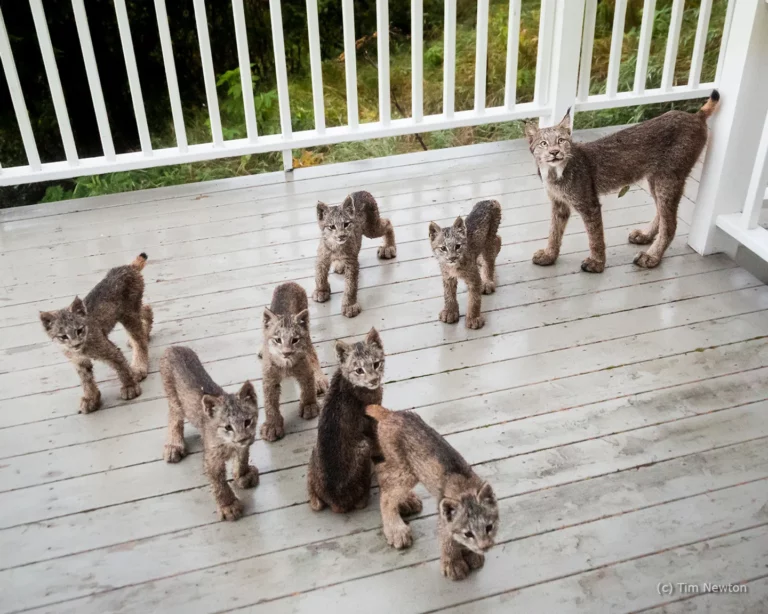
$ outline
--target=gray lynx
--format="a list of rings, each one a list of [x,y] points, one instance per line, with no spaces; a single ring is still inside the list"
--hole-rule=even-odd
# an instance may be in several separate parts
[[[330,287],[327,276],[333,263],[334,272],[345,275],[345,290],[342,302],[342,315],[352,318],[358,315],[361,310],[357,297],[359,269],[359,254],[362,242],[362,235],[372,239],[384,236],[384,244],[378,248],[378,258],[389,259],[396,257],[396,250],[394,230],[390,221],[380,217],[377,203],[369,192],[361,191],[350,194],[340,206],[330,206],[318,201],[317,208],[317,219],[322,235],[318,250],[316,264],[316,287],[312,298],[317,302],[324,302],[330,299]]]
[[[693,114],[675,110],[589,143],[573,142],[570,126],[570,111],[557,126],[541,129],[530,123],[525,126],[531,150],[552,204],[551,225],[547,247],[534,253],[533,262],[539,265],[551,265],[558,259],[564,231],[572,209],[579,213],[584,222],[589,239],[590,255],[580,264],[583,271],[598,273],[603,272],[606,259],[600,197],[646,178],[657,209],[654,219],[645,230],[635,229],[629,235],[629,242],[638,245],[650,244],[648,250],[637,254],[634,261],[639,267],[655,268],[675,235],[677,223],[677,211],[687,178],[706,145],[708,134],[706,121],[715,112],[720,97],[716,89],[699,112]]]
[[[380,501],[384,533],[388,543],[398,549],[411,547],[413,540],[410,528],[400,516],[421,512],[422,502],[412,490],[418,483],[422,483],[438,503],[438,531],[441,550],[441,570],[444,575],[454,580],[462,580],[472,570],[484,566],[486,552],[493,546],[498,528],[498,506],[492,487],[477,476],[466,461],[446,440],[414,413],[407,411],[393,412],[376,405],[366,407],[366,413],[375,423],[373,432],[376,475],[381,489]]]
[[[142,304],[144,282],[141,272],[147,260],[146,254],[142,253],[131,264],[113,268],[106,275],[88,294],[83,301],[77,296],[69,307],[58,311],[40,312],[39,316],[45,330],[52,341],[58,345],[75,367],[82,383],[83,393],[80,403],[80,413],[87,413],[97,410],[101,403],[101,395],[94,378],[92,360],[104,361],[116,371],[121,384],[121,399],[130,400],[140,395],[141,390],[139,382],[146,378],[148,370],[148,344],[154,315],[150,305]],[[128,334],[133,351],[133,363],[129,365],[120,349],[107,337],[118,322],[122,324]]]
[[[459,216],[452,226],[444,228],[432,221],[429,226],[429,237],[432,250],[439,263],[443,280],[445,305],[439,316],[440,320],[447,323],[456,323],[459,318],[459,309],[457,299],[458,280],[462,279],[466,282],[468,290],[468,304],[465,324],[467,328],[478,329],[484,326],[485,320],[481,313],[481,295],[495,293],[495,261],[502,244],[501,237],[496,234],[501,221],[502,207],[495,199],[477,202],[465,220]]]
[[[187,454],[184,438],[184,423],[185,417],[200,433],[202,438],[204,471],[211,484],[220,519],[234,521],[242,516],[243,506],[228,483],[226,476],[226,461],[233,460],[234,483],[244,489],[255,487],[259,481],[259,472],[257,468],[249,464],[249,450],[255,439],[258,410],[256,393],[250,381],[246,381],[236,394],[229,394],[213,381],[204,368],[195,352],[186,347],[172,346],[165,351],[160,362],[160,372],[169,406],[168,438],[164,451],[164,459],[170,463],[177,463]]]
[[[275,289],[270,307],[265,309],[263,317],[263,347],[260,355],[263,359],[263,383],[266,420],[261,429],[263,440],[274,441],[284,436],[284,421],[279,409],[281,382],[288,377],[295,377],[300,387],[299,414],[308,420],[316,417],[320,411],[317,401],[317,394],[322,394],[328,389],[328,379],[323,373],[310,336],[308,303],[306,291],[296,283],[288,282],[280,285]]]

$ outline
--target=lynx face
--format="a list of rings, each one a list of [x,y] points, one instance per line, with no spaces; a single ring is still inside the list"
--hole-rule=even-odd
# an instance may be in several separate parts
[[[248,447],[255,441],[258,406],[256,393],[250,381],[246,381],[237,394],[225,394],[221,396],[204,395],[202,399],[203,409],[215,427],[217,437],[224,443],[231,446]]]
[[[486,481],[477,493],[466,493],[459,499],[453,499],[445,498],[440,501],[440,514],[444,522],[445,529],[449,532],[453,540],[472,551],[482,555],[494,545],[498,526],[498,506],[491,486]]]
[[[345,244],[354,234],[356,222],[354,202],[349,195],[345,200],[342,205],[336,206],[330,206],[318,201],[317,206],[317,214],[318,224],[322,233],[322,239],[331,249],[335,249]]]
[[[560,176],[571,155],[572,139],[570,124],[570,110],[557,126],[539,129],[535,124],[530,123],[526,124],[525,129],[531,151],[539,168],[554,168]]]
[[[79,352],[87,339],[88,327],[85,306],[80,298],[76,297],[72,304],[67,308],[57,311],[40,313],[40,318],[46,332],[52,340],[66,350],[74,352]]]
[[[464,219],[459,216],[451,227],[441,228],[435,223],[431,222],[429,228],[429,233],[430,241],[433,253],[442,266],[455,267],[463,261],[464,256],[468,249],[467,240],[467,234]]]
[[[270,309],[265,309],[263,320],[264,338],[267,349],[271,358],[276,364],[288,367],[305,355],[311,346],[311,341],[309,333],[309,313],[306,309],[295,315],[288,314],[280,315],[274,314]]]
[[[382,343],[378,332],[373,327],[364,341],[350,345],[340,341],[336,341],[336,351],[343,377],[355,386],[372,390],[378,389],[382,384],[384,372],[385,356]]]

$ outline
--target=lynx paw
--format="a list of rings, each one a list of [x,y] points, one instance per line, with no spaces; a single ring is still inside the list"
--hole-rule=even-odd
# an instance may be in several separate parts
[[[605,267],[605,263],[594,259],[591,257],[587,257],[581,264],[581,270],[586,272],[595,273],[602,273]]]
[[[320,302],[320,303],[328,301],[330,297],[330,290],[324,290],[316,289],[313,293],[312,297],[315,302]]]
[[[441,561],[441,570],[444,576],[456,581],[465,579],[469,574],[470,568],[466,561],[461,557],[455,559]]]
[[[299,409],[299,413],[301,417],[307,420],[313,419],[319,415],[320,409],[317,403],[311,403],[313,404],[300,405]]]
[[[361,307],[359,303],[354,303],[350,305],[342,305],[342,313],[345,317],[352,318],[357,316],[361,311]]]
[[[471,570],[479,569],[483,567],[485,562],[485,556],[468,550],[463,552],[463,557]]]
[[[325,502],[313,494],[310,494],[309,501],[310,506],[313,511],[319,511],[323,510],[326,506]]]
[[[343,262],[337,261],[333,263],[332,267],[333,271],[337,274],[344,274],[345,270],[345,265]]]
[[[482,287],[482,293],[486,295],[493,294],[495,291],[496,287],[496,283],[492,281],[484,281]]]
[[[459,314],[458,310],[454,310],[444,309],[439,314],[439,320],[445,323],[450,323],[450,324],[458,322],[459,318]]]
[[[264,440],[271,442],[273,442],[284,437],[284,423],[281,417],[279,421],[272,422],[268,421],[263,424],[261,428],[261,435]]]
[[[83,396],[80,401],[80,407],[79,412],[84,414],[92,412],[100,408],[101,402],[101,396],[99,392],[94,396]]]
[[[316,376],[315,380],[316,390],[316,395],[322,395],[328,390],[329,384],[327,377],[323,376]]]
[[[660,263],[661,259],[650,255],[646,252],[640,252],[635,256],[634,261],[635,264],[641,267],[650,269],[651,268],[655,268]]]
[[[131,400],[137,397],[141,394],[140,384],[136,383],[128,386],[122,386],[120,393],[123,400]]]
[[[146,379],[148,372],[148,366],[144,365],[145,366],[132,366],[132,371],[137,382]]]
[[[483,315],[479,315],[474,317],[467,316],[465,324],[466,328],[473,329],[479,329],[483,327],[485,323],[485,319]]]
[[[243,475],[238,476],[235,480],[236,486],[241,489],[248,489],[257,486],[259,482],[259,472],[257,468],[253,466],[248,466],[247,472]]]
[[[410,492],[406,499],[405,499],[398,504],[398,510],[401,515],[406,516],[420,513],[423,508],[422,502],[416,494]]]
[[[219,506],[218,511],[220,520],[234,521],[239,519],[243,514],[243,504],[236,498],[231,504],[227,505]]]
[[[533,263],[540,266],[548,266],[554,264],[557,258],[558,257],[545,249],[540,249],[535,252],[532,259]]]
[[[653,237],[638,229],[634,229],[636,230],[631,231],[628,237],[628,242],[634,244],[639,245],[643,245],[652,243],[654,237]]]
[[[391,259],[396,257],[396,246],[392,245],[393,246],[380,246],[377,253],[379,259]]]
[[[164,460],[169,463],[178,463],[186,454],[186,450],[184,445],[180,445],[166,444],[164,450]]]
[[[397,549],[402,549],[411,547],[413,543],[413,538],[411,528],[405,524],[401,524],[393,527],[384,526],[384,533],[387,543],[391,546]]]

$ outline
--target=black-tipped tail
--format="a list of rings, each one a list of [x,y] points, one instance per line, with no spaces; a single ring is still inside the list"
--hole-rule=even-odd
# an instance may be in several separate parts
[[[143,270],[143,269],[146,264],[148,257],[146,253],[142,252],[133,261],[130,266],[131,266],[139,271]]]
[[[703,116],[705,120],[712,116],[716,110],[719,104],[720,96],[719,92],[717,90],[713,90],[709,98],[699,111],[698,113]]]

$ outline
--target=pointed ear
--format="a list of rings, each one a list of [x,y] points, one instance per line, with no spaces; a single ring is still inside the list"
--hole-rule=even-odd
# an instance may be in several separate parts
[[[570,106],[565,115],[558,125],[557,127],[566,130],[569,134],[571,131],[571,110]]]
[[[526,121],[524,124],[524,131],[525,135],[529,142],[529,144],[532,143],[539,131],[539,127],[535,121]]]
[[[352,195],[348,195],[342,204],[342,212],[348,216],[354,216],[355,212],[355,207],[354,202],[351,196]]]
[[[263,323],[264,327],[269,326],[277,316],[269,308],[265,308],[263,316]]]
[[[460,505],[458,501],[451,499],[447,498],[443,498],[440,502],[439,506],[440,510],[440,515],[445,521],[450,522],[454,519]]]
[[[325,218],[327,214],[329,209],[328,205],[327,205],[320,201],[318,201],[317,206],[317,218],[318,222],[322,222]]]
[[[253,406],[257,408],[258,404],[256,392],[251,382],[248,379],[242,386],[238,392],[237,397],[243,402],[252,404]]]
[[[86,309],[84,304],[82,300],[78,297],[76,297],[68,309],[73,313],[79,315],[86,315]]]
[[[478,500],[483,503],[491,504],[492,505],[496,504],[496,499],[495,495],[491,486],[488,482],[484,482],[478,491],[477,496]]]
[[[345,359],[351,349],[350,345],[338,339],[335,344],[335,350],[337,358],[340,363],[344,362]]]
[[[368,333],[365,340],[367,344],[372,345],[379,347],[379,349],[383,349],[383,344],[380,336],[378,332],[373,326]]]
[[[205,412],[209,418],[213,418],[216,411],[216,407],[220,400],[220,397],[204,394],[202,398],[202,405]]]
[[[310,329],[309,328],[309,314],[308,309],[305,309],[300,312],[294,316],[294,322],[299,325],[306,330]]]
[[[53,322],[55,319],[55,314],[52,312],[40,312],[39,315],[41,321],[46,331],[49,331]]]
[[[460,216],[458,216],[456,220],[455,220],[453,224],[453,228],[456,230],[461,230],[465,229],[465,223],[464,219]]]
[[[439,233],[440,233],[441,229],[439,225],[433,221],[434,222],[430,222],[429,227],[429,237],[432,242]]]

